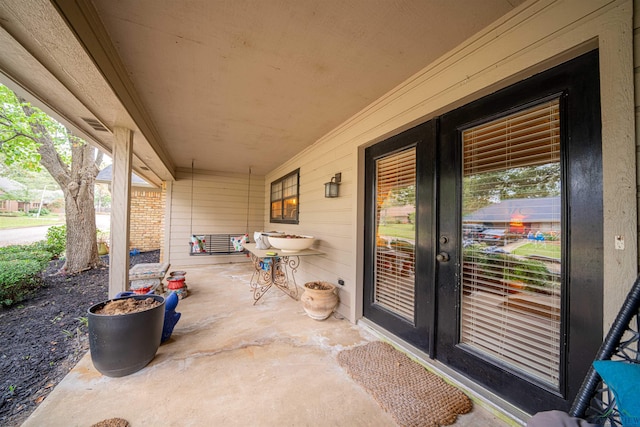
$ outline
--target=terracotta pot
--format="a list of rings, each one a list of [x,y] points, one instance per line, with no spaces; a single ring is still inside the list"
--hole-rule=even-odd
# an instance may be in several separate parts
[[[334,311],[338,303],[338,297],[335,285],[327,282],[321,282],[309,282],[304,284],[304,291],[301,297],[304,309],[309,317],[316,320],[323,320],[329,317]]]
[[[165,301],[162,296],[154,295],[133,295],[125,298],[145,299],[152,298],[162,303],[156,307],[144,311],[127,314],[115,315],[103,315],[94,313],[110,301],[101,302],[88,308],[88,321],[90,352],[94,367],[105,376],[114,377],[122,377],[136,372],[144,367],[154,358],[161,341],[164,321]]]

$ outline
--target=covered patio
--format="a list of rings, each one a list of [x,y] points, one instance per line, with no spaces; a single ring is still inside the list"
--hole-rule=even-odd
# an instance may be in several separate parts
[[[133,426],[207,426],[220,425],[287,426],[339,425],[358,426],[386,426],[395,425],[392,417],[337,364],[336,356],[341,350],[379,339],[373,331],[353,324],[336,314],[323,321],[316,321],[307,316],[300,304],[273,287],[255,306],[249,286],[252,270],[247,263],[185,268],[190,295],[179,302],[177,309],[182,315],[169,341],[161,345],[155,359],[144,369],[128,376],[116,378],[103,377],[93,366],[88,353],[27,420],[22,426],[88,426],[109,418],[123,418]],[[509,423],[476,402],[471,413],[459,417],[456,426],[501,426]]]
[[[338,349],[373,340],[373,331],[462,385],[485,406],[522,422],[540,409],[567,409],[604,334],[638,272],[638,110],[640,0],[484,0],[436,2],[416,0],[115,1],[107,0],[7,0],[0,3],[0,81],[65,124],[74,133],[113,155],[113,172],[109,295],[114,295],[128,287],[132,171],[160,190],[164,201],[161,260],[186,271],[193,294],[179,306],[184,316],[171,343],[162,346],[156,360],[141,373],[115,381],[95,375],[87,356],[33,416],[28,425],[73,419],[81,423],[122,415],[136,422],[175,418],[174,425],[233,422],[225,414],[232,411],[244,425],[269,416],[265,424],[343,424],[384,424],[390,419],[334,365]],[[554,353],[539,364],[554,373],[542,379],[461,344],[462,207],[462,128],[544,103],[557,104],[561,141],[554,162],[566,169],[556,185],[563,208],[562,293],[560,322],[552,325]],[[251,267],[242,256],[193,253],[190,244],[198,235],[241,235],[270,230],[315,236],[317,256],[305,257],[298,268],[298,284],[318,280],[339,284],[338,318],[316,323],[302,314],[299,304],[273,289],[254,307],[247,283]],[[378,265],[373,255],[378,243],[376,161],[406,150],[418,163],[405,169],[423,180],[401,189],[418,196],[412,213],[401,215],[417,255],[384,252]],[[409,290],[387,307],[371,296],[378,270],[395,275]],[[321,389],[336,394],[322,398],[346,411],[309,412],[308,397]],[[340,174],[339,197],[324,197],[324,184]],[[473,422],[482,413],[477,404],[469,425],[497,425],[495,420]],[[327,382],[313,386],[302,365]],[[568,86],[584,75],[593,78],[579,87]],[[400,316],[388,309],[406,304],[409,309]],[[284,183],[292,181],[290,196],[284,198]],[[570,361],[566,356],[584,355],[583,360]],[[575,107],[589,106],[589,115]],[[490,327],[498,314],[485,320]]]

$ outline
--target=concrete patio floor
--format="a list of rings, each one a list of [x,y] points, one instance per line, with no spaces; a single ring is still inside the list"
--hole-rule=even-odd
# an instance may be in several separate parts
[[[182,316],[169,341],[160,346],[155,358],[147,367],[129,376],[114,378],[104,377],[93,367],[89,353],[85,355],[22,426],[89,426],[102,420],[115,417],[127,419],[132,427],[155,426],[394,426],[394,421],[369,394],[349,377],[336,361],[338,351],[377,339],[369,330],[333,316],[324,321],[314,321],[306,315],[300,304],[273,287],[255,306],[249,286],[252,270],[248,263],[172,269],[187,271],[188,297],[180,301],[177,310]],[[474,401],[474,410],[469,414],[459,417],[456,426],[508,426],[506,422]]]

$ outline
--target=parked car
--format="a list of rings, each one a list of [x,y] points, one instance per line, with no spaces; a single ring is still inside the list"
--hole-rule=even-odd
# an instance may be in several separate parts
[[[475,239],[479,237],[482,232],[487,228],[481,224],[467,223],[462,225],[463,239]]]
[[[505,229],[485,229],[479,234],[478,240],[485,243],[489,245],[504,245],[507,243],[508,239],[507,233]]]

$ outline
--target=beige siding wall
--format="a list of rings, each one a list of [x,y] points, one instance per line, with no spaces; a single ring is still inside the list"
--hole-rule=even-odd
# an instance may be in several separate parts
[[[318,239],[316,246],[325,255],[303,258],[299,272],[300,282],[320,279],[336,283],[338,276],[346,281],[340,292],[341,300],[339,312],[354,322],[362,315],[363,167],[362,154],[365,147],[440,114],[583,53],[595,47],[600,48],[603,134],[605,293],[603,305],[606,314],[605,331],[617,311],[621,301],[637,274],[637,206],[633,94],[632,23],[633,2],[604,0],[529,1],[486,29],[407,80],[304,151],[267,175],[264,184],[264,192],[268,199],[269,183],[300,166],[300,225],[276,226],[280,230],[315,235]],[[343,172],[339,199],[323,199],[323,185],[337,172]],[[624,235],[625,250],[614,250],[615,235]],[[267,200],[265,198],[265,228],[274,228],[269,222]]]
[[[235,173],[218,173],[203,171],[178,170],[177,181],[167,184],[168,201],[166,208],[165,239],[164,247],[168,257],[168,261],[175,265],[185,266],[245,261],[249,260],[244,255],[222,256],[191,256],[189,243],[191,234],[222,234],[231,233],[244,234],[247,229],[247,217],[249,234],[263,229],[264,211],[264,176]],[[251,190],[249,195],[249,177],[251,182]]]

